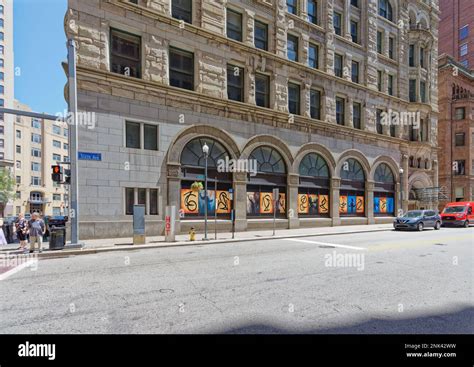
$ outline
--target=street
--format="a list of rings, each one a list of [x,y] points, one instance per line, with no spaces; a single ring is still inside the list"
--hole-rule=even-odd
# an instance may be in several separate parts
[[[473,276],[473,248],[474,228],[444,228],[439,231],[429,230],[422,232],[397,232],[393,231],[245,242],[130,251],[123,251],[45,260],[40,260],[36,267],[26,268],[0,282],[0,330],[4,333],[441,333],[474,333]]]

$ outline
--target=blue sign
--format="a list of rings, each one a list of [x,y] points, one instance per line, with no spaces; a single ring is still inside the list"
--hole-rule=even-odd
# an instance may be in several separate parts
[[[78,152],[78,159],[81,160],[102,161],[102,154],[100,153],[81,152]]]

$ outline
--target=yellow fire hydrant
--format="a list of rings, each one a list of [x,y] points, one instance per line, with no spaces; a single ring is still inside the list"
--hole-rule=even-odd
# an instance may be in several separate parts
[[[195,236],[196,234],[195,229],[193,226],[190,230],[189,234],[190,236],[190,241],[195,241]]]

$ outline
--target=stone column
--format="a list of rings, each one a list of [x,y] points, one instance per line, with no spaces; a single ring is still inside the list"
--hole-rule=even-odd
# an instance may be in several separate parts
[[[248,45],[253,47],[254,45],[254,22],[255,12],[247,9],[245,11],[244,18],[243,22],[245,27],[244,30],[244,43]]]
[[[377,40],[378,8],[378,3],[376,0],[367,2],[368,32],[367,55],[365,64],[367,87],[377,91],[377,69],[378,61],[377,44]]]
[[[375,224],[374,211],[374,182],[372,181],[367,181],[366,186],[365,192],[366,200],[367,201],[366,206],[367,224]]]
[[[341,179],[339,178],[332,178],[330,181],[330,216],[332,219],[332,226],[339,226],[341,223],[341,221],[339,213],[339,199]]]
[[[353,127],[353,98],[349,97],[348,97],[346,101],[346,105],[345,110],[346,108],[346,118],[345,125],[351,127]]]
[[[301,39],[300,55],[298,55],[298,59],[300,63],[307,65],[308,65],[309,55],[309,36],[306,34],[302,34],[300,39]]]
[[[243,172],[236,172],[233,176],[233,183],[234,195],[233,195],[235,214],[235,228],[236,232],[242,231],[246,231],[247,227],[247,174]]]
[[[178,235],[181,231],[181,224],[179,212],[181,208],[180,203],[180,190],[181,186],[180,169],[180,164],[168,164],[167,167],[168,172],[167,181],[167,197],[168,195],[167,205],[176,207],[177,218],[175,224],[175,230]]]
[[[344,23],[345,33],[344,35],[347,40],[352,41],[350,22],[351,18],[350,17],[351,12],[350,11],[351,3],[350,5],[350,0],[345,0],[344,5]]]
[[[287,58],[287,31],[286,26],[287,28],[286,9],[287,5],[285,0],[277,0],[276,16],[275,29],[275,54],[280,57]]]
[[[288,228],[290,229],[299,228],[298,207],[298,193],[299,179],[299,175],[288,173],[287,198]]]
[[[321,24],[324,24],[324,18],[326,18],[326,34],[325,38],[326,48],[326,57],[325,61],[326,67],[326,72],[331,75],[334,75],[334,58],[335,46],[334,41],[335,33],[334,29],[333,20],[334,6],[333,1],[323,1],[321,8],[321,14],[323,14],[321,17]]]
[[[346,51],[344,59],[345,62],[343,68],[343,76],[345,80],[351,81],[352,79],[352,54]]]
[[[303,95],[302,101],[303,103],[303,116],[310,118],[311,118],[311,94],[310,96],[311,89],[311,85],[310,81],[306,81],[303,87],[302,95]]]
[[[305,20],[309,19],[308,18],[307,7],[307,0],[299,0],[299,16]]]
[[[245,84],[247,93],[243,94],[247,104],[248,103],[254,105],[256,105],[256,95],[255,74],[255,70],[252,68],[247,64],[246,71],[246,77],[244,82]]]

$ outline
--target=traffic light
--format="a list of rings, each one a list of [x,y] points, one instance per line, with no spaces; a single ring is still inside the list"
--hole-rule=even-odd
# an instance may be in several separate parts
[[[65,169],[64,172],[64,184],[70,185],[71,181],[71,170],[69,169]]]
[[[63,181],[63,168],[59,165],[53,165],[52,168],[52,178],[53,182],[60,183]]]

